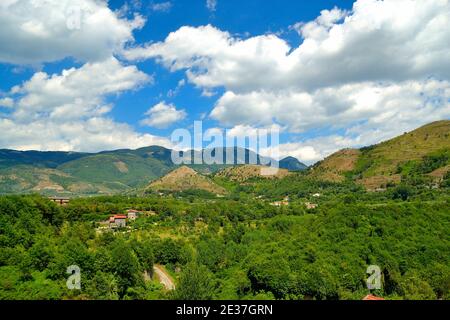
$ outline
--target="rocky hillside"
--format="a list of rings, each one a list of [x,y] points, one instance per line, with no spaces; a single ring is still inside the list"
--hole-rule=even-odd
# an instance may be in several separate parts
[[[420,179],[430,183],[443,177],[449,169],[450,161],[450,121],[446,120],[428,124],[415,130],[376,145],[359,149],[351,149],[341,150],[315,165],[311,170],[310,175],[315,178],[333,181],[343,181],[347,179],[351,179],[363,185],[368,189],[382,188],[391,184],[397,184],[404,179]]]
[[[271,168],[261,166],[253,165],[240,165],[242,166],[237,166],[226,168],[216,173],[215,176],[221,178],[233,181],[242,182],[255,178],[274,179],[278,179],[286,177],[290,172],[286,169],[277,169],[272,172]]]
[[[216,194],[224,194],[226,193],[225,189],[215,183],[209,178],[186,166],[182,166],[172,171],[166,175],[156,180],[149,185],[148,188],[149,189],[157,191],[178,191],[197,190],[201,190]]]

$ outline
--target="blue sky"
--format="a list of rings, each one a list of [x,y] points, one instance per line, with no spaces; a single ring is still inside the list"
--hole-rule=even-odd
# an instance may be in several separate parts
[[[108,2],[88,0],[32,2],[25,0],[11,0],[1,4],[0,22],[6,27],[0,33],[0,130],[5,133],[0,138],[0,148],[51,150],[91,151],[158,144],[171,147],[170,134],[175,128],[191,128],[194,120],[203,120],[204,129],[230,129],[236,136],[250,134],[255,130],[277,126],[281,132],[280,156],[292,155],[307,163],[312,163],[339,149],[373,144],[432,121],[449,118],[450,43],[444,31],[449,27],[449,2],[430,0],[427,4],[411,0],[357,0],[280,1],[258,0],[220,0],[166,1],[112,0]],[[74,27],[68,26],[75,21],[80,23]]]
[[[205,5],[205,0],[185,1],[173,1],[169,11],[152,11],[151,4],[143,5],[139,12],[148,15],[149,22],[143,29],[135,33],[136,41],[140,43],[163,41],[169,33],[177,30],[183,26],[201,26],[209,24],[244,38],[270,33],[283,33],[282,37],[294,45],[298,45],[303,39],[293,30],[288,27],[298,22],[312,20],[319,15],[321,10],[338,6],[342,8],[350,9],[354,1],[294,1],[290,0],[278,1],[270,1],[258,0],[244,1],[230,0],[217,2],[216,10],[212,13]],[[209,113],[218,97],[202,97],[200,90],[189,84],[182,88],[175,97],[167,97],[168,92],[175,89],[179,81],[185,78],[184,72],[171,73],[153,61],[138,62],[139,69],[154,75],[157,80],[155,85],[131,94],[126,94],[116,101],[116,107],[113,113],[117,120],[125,121],[137,125],[143,114],[150,105],[156,104],[163,98],[166,102],[174,104],[188,110],[189,117],[185,119],[184,125],[190,125],[195,120],[200,120],[203,113]],[[117,9],[124,5],[124,1],[110,1],[111,7]],[[141,131],[155,132],[150,128],[140,128]],[[157,131],[162,134],[170,134],[169,130]],[[219,125],[213,121],[208,125],[215,126]],[[131,104],[134,108],[127,108]]]

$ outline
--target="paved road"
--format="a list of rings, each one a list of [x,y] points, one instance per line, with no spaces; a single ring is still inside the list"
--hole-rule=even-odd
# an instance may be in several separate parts
[[[168,290],[173,290],[175,289],[175,285],[172,279],[169,274],[165,271],[163,267],[159,265],[154,265],[154,272],[157,276],[161,284]]]

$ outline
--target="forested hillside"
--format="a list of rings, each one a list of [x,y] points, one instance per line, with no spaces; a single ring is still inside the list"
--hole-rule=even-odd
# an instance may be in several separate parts
[[[217,173],[207,175],[188,167],[170,167],[169,150],[153,147],[133,151],[125,150],[88,155],[60,164],[60,154],[52,157],[53,168],[23,162],[8,168],[9,176],[0,178],[0,186],[12,193],[25,189],[36,192],[52,188],[56,190],[98,194],[98,185],[105,192],[122,189],[123,195],[84,197],[72,197],[67,205],[59,206],[39,194],[0,196],[0,299],[332,299],[360,299],[369,293],[388,299],[450,299],[450,185],[448,135],[444,130],[449,122],[435,123],[379,145],[358,150],[345,149],[329,157],[309,171],[281,169],[278,175],[270,178],[260,175],[262,166],[202,167]],[[81,269],[81,289],[69,290],[66,285],[68,267],[74,265]],[[368,266],[380,267],[382,288],[369,290],[366,283]],[[155,266],[166,269],[176,289],[170,291],[153,272]],[[399,177],[376,188],[361,182],[380,177]],[[408,156],[392,158],[389,152],[392,148],[404,151]],[[134,218],[119,218],[128,211],[138,213]],[[151,182],[146,180],[166,171],[166,175]],[[123,220],[121,225],[112,224],[116,218]],[[425,138],[434,144],[428,148]]]
[[[269,192],[281,186],[265,189],[270,181],[264,180],[261,186],[268,200],[255,199],[253,195],[237,189],[224,199],[213,199],[196,194],[184,194],[177,197],[101,197],[73,200],[68,206],[60,207],[38,196],[0,196],[0,299],[358,299],[369,293],[366,284],[368,265],[378,265],[382,272],[382,289],[371,292],[387,299],[449,299],[450,269],[450,245],[448,234],[450,227],[448,186],[441,190],[419,189],[402,199],[402,191],[397,189],[384,193],[372,193],[344,184],[300,185],[286,184],[284,191],[292,196],[288,206],[272,206],[269,199],[279,197]],[[126,230],[100,232],[99,223],[114,214],[129,208],[152,213],[141,217],[128,225]],[[176,291],[167,291],[151,274],[154,263],[166,266],[176,283]],[[81,268],[81,290],[68,290],[66,268],[75,264]],[[309,210],[304,204],[307,199],[315,199],[319,206]],[[321,198],[311,196],[319,187]]]

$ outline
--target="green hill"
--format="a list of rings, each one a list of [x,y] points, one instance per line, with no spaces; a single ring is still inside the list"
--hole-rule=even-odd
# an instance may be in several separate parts
[[[200,190],[206,191],[215,194],[225,194],[226,190],[222,187],[218,185],[211,180],[207,177],[186,166],[182,166],[174,170],[163,177],[153,182],[149,185],[148,189],[158,191],[177,191]]]
[[[312,169],[310,175],[315,178],[334,181],[342,181],[346,179],[351,179],[363,185],[368,189],[382,188],[391,184],[397,184],[404,180],[416,180],[422,183],[431,183],[442,178],[449,169],[450,161],[450,120],[444,120],[431,123],[415,130],[379,144],[357,150],[353,149],[341,150],[315,165]]]
[[[95,153],[55,152],[0,150],[0,193],[26,193],[35,192],[52,195],[113,194],[136,189],[142,189],[152,181],[163,176],[177,167],[172,161],[172,150],[157,146],[150,146],[135,150],[125,149]],[[192,169],[203,174],[210,174],[230,166],[248,163],[252,158],[257,159],[258,163],[266,159],[247,149],[229,148],[224,150],[225,154],[234,153],[235,159],[231,165],[219,164],[211,164],[187,165]],[[201,151],[187,151],[188,154],[202,158],[205,154],[216,150],[205,150]]]
[[[50,195],[58,195],[78,193],[82,194],[103,193],[108,194],[114,192],[115,188],[110,189],[106,186],[97,185],[93,185],[56,169],[35,167],[24,165],[19,165],[10,168],[0,169],[0,193],[38,193]]]
[[[150,157],[144,158],[132,153],[125,153],[119,152],[117,153],[107,153],[94,155],[86,157],[66,163],[58,167],[59,170],[87,182],[91,183],[118,182],[129,187],[139,187],[155,179],[168,172],[172,168],[159,160]]]
[[[155,146],[134,150],[122,150],[108,151],[95,154],[66,152],[51,152],[0,150],[0,193],[26,193],[35,192],[52,195],[99,194],[112,194],[129,190],[133,188],[145,186],[149,182],[167,173],[174,167],[171,161],[171,150],[160,147]]]

